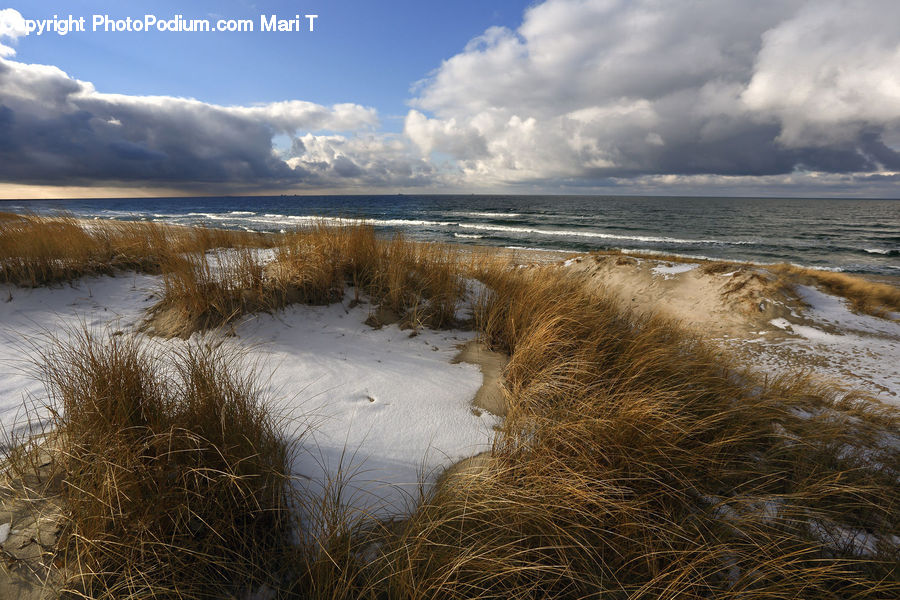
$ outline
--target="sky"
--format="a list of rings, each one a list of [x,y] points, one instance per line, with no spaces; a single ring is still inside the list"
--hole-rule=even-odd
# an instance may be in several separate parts
[[[311,193],[507,193],[900,197],[900,3],[893,0],[720,0],[716,2],[677,0],[412,1],[312,0],[303,3],[259,0],[123,2],[29,0],[0,9],[0,198]],[[254,31],[138,31],[154,18],[159,23],[205,19],[212,29],[246,19]],[[85,19],[85,31],[46,31],[49,19]],[[133,18],[130,31],[93,30],[97,16],[112,22]],[[260,31],[274,14],[294,31]]]

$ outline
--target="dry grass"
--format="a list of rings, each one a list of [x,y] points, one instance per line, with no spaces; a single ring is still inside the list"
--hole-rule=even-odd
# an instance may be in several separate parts
[[[373,227],[366,225],[330,226],[322,224],[290,233],[279,238],[273,261],[264,264],[250,248],[211,257],[201,254],[178,257],[165,266],[163,298],[153,310],[147,328],[157,334],[186,337],[195,331],[221,327],[248,313],[277,309],[291,303],[324,304],[342,300],[347,285],[354,287],[355,302],[366,296],[376,305],[397,315],[406,327],[447,327],[456,324],[455,312],[465,291],[459,254],[450,246],[409,242],[399,234],[390,240],[377,239]]]
[[[605,299],[586,292],[580,282],[545,271],[527,275],[507,274],[495,278],[478,320],[487,342],[513,356],[505,375],[511,407],[490,468],[438,493],[412,516],[398,542],[386,554],[392,598],[584,597],[677,598],[893,597],[898,593],[897,544],[888,537],[900,528],[896,482],[900,469],[898,450],[880,437],[898,427],[896,414],[800,381],[763,384],[728,368],[727,360],[669,324],[624,315]],[[866,531],[882,541],[874,556],[861,558],[852,544],[823,542],[820,529]],[[819,412],[812,419],[800,415],[796,406]]]
[[[876,316],[883,316],[888,312],[900,312],[900,288],[888,284],[875,282],[845,273],[824,271],[799,267],[787,264],[780,264],[769,268],[775,273],[789,277],[794,281],[811,285],[818,285],[830,293],[846,298],[855,311]]]
[[[740,264],[726,261],[713,261],[702,264],[699,268],[702,273],[710,275],[720,275],[724,273],[738,270],[741,266]]]
[[[30,287],[71,280],[81,276],[95,274],[111,274],[120,269],[129,269],[159,274],[165,261],[174,256],[190,252],[204,252],[213,248],[254,247],[271,246],[273,238],[267,235],[235,231],[171,226],[145,222],[97,221],[84,222],[67,215],[49,217],[0,213],[0,282]]]
[[[462,280],[461,257],[453,246],[430,243],[424,244],[410,242],[399,234],[388,240],[378,239],[372,226],[362,224],[339,227],[322,225],[292,233],[278,249],[272,269],[273,278],[288,290],[288,297],[299,297],[305,302],[331,301],[342,296],[344,285],[354,286],[356,301],[362,293],[379,305],[388,308],[405,317],[411,326],[447,327],[455,324],[455,311],[466,289]]]
[[[586,286],[581,278],[552,268],[511,269],[498,258],[460,255],[449,247],[379,239],[369,226],[313,227],[278,239],[273,262],[264,264],[252,250],[183,256],[166,264],[165,307],[181,334],[230,322],[245,312],[273,309],[291,302],[326,303],[342,297],[347,285],[415,325],[450,326],[469,277],[479,278],[488,288],[476,306],[476,326],[488,345],[512,356],[504,375],[509,412],[485,467],[448,479],[403,523],[384,523],[352,516],[340,504],[343,481],[333,481],[322,498],[302,500],[313,507],[302,545],[284,550],[284,452],[242,371],[207,349],[193,347],[166,377],[130,338],[82,338],[82,343],[45,357],[47,379],[66,411],[60,419],[69,512],[64,538],[73,589],[92,597],[221,597],[267,580],[280,597],[321,598],[896,598],[900,592],[900,492],[900,425],[896,411],[852,394],[842,394],[797,376],[767,382],[667,321],[633,315]]]
[[[152,308],[150,317],[144,327],[147,331],[168,337],[177,336],[186,338],[196,331],[220,327],[247,313],[274,309],[282,306],[278,302],[281,298],[270,283],[263,278],[263,267],[256,252],[250,248],[242,248],[229,252],[221,252],[210,255],[201,253],[172,256],[164,264],[162,299]]]
[[[56,553],[63,566],[64,587],[69,597],[102,598],[224,598],[271,581],[288,545],[291,523],[286,486],[286,446],[266,411],[252,377],[237,357],[207,346],[185,345],[169,363],[140,346],[136,339],[128,336],[99,337],[82,330],[70,341],[58,341],[42,354],[42,371],[53,405],[58,406],[54,463],[64,514]]]

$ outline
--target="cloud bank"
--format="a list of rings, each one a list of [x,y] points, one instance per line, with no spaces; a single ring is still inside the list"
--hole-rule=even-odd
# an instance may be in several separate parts
[[[664,175],[770,176],[801,170],[828,173],[873,172],[900,169],[900,155],[885,140],[900,141],[900,4],[891,1],[862,3],[759,1],[722,1],[713,3],[591,0],[550,0],[528,10],[518,31],[494,27],[446,62],[422,85],[406,122],[406,132],[425,155],[437,151],[456,157],[469,179],[490,178],[497,183],[527,180],[591,180]]]
[[[429,189],[516,190],[530,185],[542,190],[585,190],[613,186],[657,191],[679,185],[703,189],[802,185],[851,190],[855,181],[894,186],[900,165],[900,4],[890,0],[865,2],[780,0],[699,2],[663,2],[659,0],[547,0],[526,10],[520,28],[490,28],[414,87],[402,134],[381,133],[376,110],[354,103],[326,106],[295,100],[255,106],[227,107],[184,98],[105,94],[53,67],[14,62],[12,47],[0,46],[0,93],[0,181],[11,183],[90,184],[117,182],[142,185],[244,187],[296,189]],[[0,11],[0,44],[22,37],[14,15]],[[287,136],[289,148],[274,141]]]
[[[308,102],[292,101],[245,107],[226,107],[190,99],[161,96],[132,96],[98,93],[90,83],[73,79],[56,67],[24,64],[0,59],[0,180],[35,183],[143,182],[173,184],[235,184],[269,186],[324,185],[343,180],[357,184],[405,181],[414,175],[410,165],[421,161],[408,155],[405,164],[386,158],[386,142],[374,143],[368,141],[379,122],[375,110],[355,104],[339,104],[328,107]],[[273,147],[273,139],[279,135],[295,137],[293,158],[282,157]],[[333,134],[316,137],[310,132],[348,132],[353,132],[352,139]],[[318,154],[307,155],[306,146]]]

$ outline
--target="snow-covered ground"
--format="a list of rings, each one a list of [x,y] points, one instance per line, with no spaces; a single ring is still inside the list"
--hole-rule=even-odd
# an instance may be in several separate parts
[[[698,267],[699,263],[677,263],[669,265],[661,264],[653,267],[651,271],[654,275],[663,276],[666,280],[678,274],[690,271]]]
[[[748,341],[737,339],[729,340],[728,344],[743,347],[753,355],[756,367],[766,371],[778,373],[799,369],[809,369],[820,376],[848,387],[866,390],[885,402],[900,405],[900,325],[897,321],[852,312],[843,298],[831,295],[809,286],[796,286],[796,293],[807,306],[799,312],[793,311],[789,318],[777,318],[770,321],[773,330],[761,333],[763,337]]]
[[[375,330],[364,323],[369,311],[368,304],[349,309],[343,303],[322,307],[295,305],[273,315],[259,315],[245,320],[237,329],[237,343],[249,345],[272,397],[280,399],[273,410],[279,418],[289,419],[285,429],[299,435],[309,427],[294,465],[294,472],[315,491],[323,480],[333,479],[339,472],[349,477],[344,501],[354,507],[386,514],[403,514],[418,496],[420,481],[432,482],[443,469],[464,458],[489,449],[499,419],[487,412],[473,411],[471,403],[483,380],[478,366],[452,362],[460,344],[472,338],[472,332],[421,330],[415,335],[394,325]]]
[[[345,303],[323,307],[293,306],[274,314],[249,315],[240,322],[233,337],[218,336],[217,342],[240,347],[257,370],[276,417],[281,420],[287,439],[302,438],[293,466],[299,485],[319,491],[324,482],[342,477],[348,481],[342,499],[345,505],[386,516],[406,513],[419,490],[419,482],[431,483],[444,468],[464,458],[489,449],[499,418],[483,411],[472,412],[471,402],[483,379],[477,365],[451,363],[460,344],[472,338],[472,332],[421,330],[414,336],[394,325],[375,330],[364,323],[370,307],[364,303],[350,310]],[[23,426],[28,398],[39,400],[46,396],[43,387],[33,376],[33,346],[47,343],[46,334],[85,324],[94,330],[133,332],[153,303],[160,281],[157,276],[129,275],[84,278],[69,286],[28,290],[0,285],[0,424],[7,433]],[[154,340],[161,347],[185,343],[180,340]]]
[[[136,274],[123,274],[117,277],[85,277],[70,284],[30,289],[0,284],[0,427],[6,435],[25,426],[25,419],[43,416],[46,412],[27,414],[24,408],[36,400],[39,404],[46,395],[43,386],[36,380],[34,359],[37,349],[48,344],[47,335],[58,335],[65,330],[86,326],[96,331],[126,331],[134,329],[143,317],[144,311],[152,305],[156,299],[153,295],[159,284],[159,277]]]

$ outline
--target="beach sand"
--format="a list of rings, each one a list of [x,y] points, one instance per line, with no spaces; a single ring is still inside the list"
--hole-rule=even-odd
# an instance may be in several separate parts
[[[220,342],[244,347],[252,359],[263,365],[267,389],[285,399],[277,408],[296,431],[312,426],[315,450],[293,466],[305,481],[325,479],[342,471],[358,472],[351,488],[360,510],[379,510],[388,518],[402,518],[410,509],[420,483],[452,482],[454,478],[478,475],[490,462],[490,436],[508,411],[502,375],[509,357],[489,350],[471,332],[421,331],[412,334],[370,305],[350,305],[348,295],[342,303],[324,307],[292,306],[271,315],[248,315]],[[889,314],[882,318],[852,313],[843,300],[810,286],[779,287],[765,266],[742,264],[708,269],[710,263],[612,254],[583,254],[461,246],[462,253],[484,253],[503,256],[522,269],[552,266],[569,271],[630,310],[674,320],[706,340],[728,350],[750,368],[775,376],[800,369],[844,388],[858,388],[887,403],[900,404],[900,315]],[[3,325],[0,340],[0,415],[7,433],[21,427],[23,399],[42,396],[41,385],[25,373],[21,339],[38,340],[42,334],[79,321],[91,326],[135,333],[158,292],[158,276],[123,274],[117,277],[88,277],[66,286],[28,290],[4,286],[0,292],[10,300],[0,307]],[[52,543],[58,506],[48,499],[39,506],[24,499],[24,486],[41,484],[39,465],[28,482],[6,476],[0,492],[0,547],[11,568],[0,571],[0,597],[41,598],[52,571],[40,546]],[[298,421],[303,412],[315,415],[312,421]],[[348,450],[355,463],[342,464]]]
[[[900,405],[900,375],[896,367],[900,362],[900,314],[890,313],[881,318],[852,312],[844,299],[827,293],[813,286],[793,283],[783,287],[764,265],[719,263],[718,269],[708,269],[709,261],[679,262],[636,256],[596,254],[569,258],[560,263],[560,267],[588,277],[589,284],[617,298],[622,305],[642,314],[655,314],[674,320],[703,338],[728,350],[750,368],[772,376],[800,371],[844,389],[860,389],[887,403]]]

